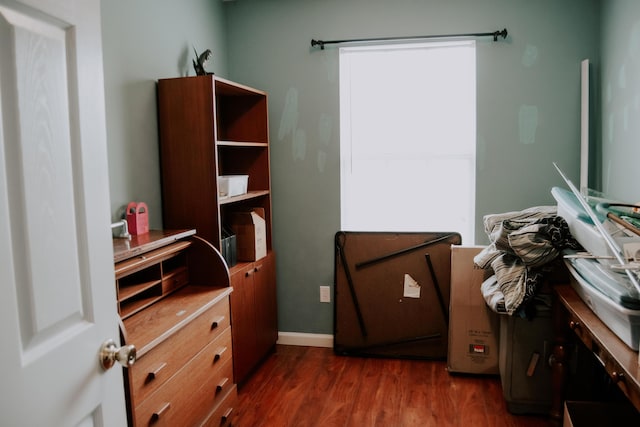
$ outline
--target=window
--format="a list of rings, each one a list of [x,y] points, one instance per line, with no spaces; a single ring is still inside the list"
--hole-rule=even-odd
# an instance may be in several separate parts
[[[455,231],[460,233],[464,243],[474,243],[475,186],[476,90],[475,41],[375,46],[341,48],[339,52],[340,64],[341,214],[341,229],[349,231]]]

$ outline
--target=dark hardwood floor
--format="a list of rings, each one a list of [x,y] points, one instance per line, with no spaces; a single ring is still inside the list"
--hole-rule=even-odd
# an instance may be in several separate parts
[[[406,427],[410,426],[537,427],[551,425],[546,417],[512,415],[507,412],[499,378],[448,374],[445,361],[406,360],[336,356],[330,348],[278,346],[275,351],[239,390],[239,402],[235,426],[246,427],[320,426],[325,427]]]

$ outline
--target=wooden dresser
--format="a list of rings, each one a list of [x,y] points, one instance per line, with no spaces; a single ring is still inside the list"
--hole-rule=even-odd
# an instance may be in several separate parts
[[[134,427],[151,426],[231,426],[238,397],[233,375],[232,342],[229,295],[232,291],[228,270],[219,252],[209,243],[195,235],[195,230],[178,231],[154,231],[127,239],[114,239],[115,284],[117,292],[123,344],[135,345],[138,359],[125,372],[129,424]]]
[[[615,334],[581,298],[570,284],[554,286],[554,342],[553,355],[550,360],[552,371],[552,408],[550,413],[553,425],[562,425],[564,404],[569,381],[571,338],[574,334],[595,357],[596,361],[603,366],[605,372],[619,388],[633,406],[640,412],[640,367],[638,352],[632,349]],[[570,277],[572,281],[577,279]]]

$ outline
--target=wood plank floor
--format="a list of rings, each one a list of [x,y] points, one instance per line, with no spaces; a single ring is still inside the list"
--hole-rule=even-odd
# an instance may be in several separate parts
[[[330,348],[286,346],[276,346],[276,350],[240,389],[236,425],[243,427],[314,427],[407,427],[411,426],[430,427],[463,426],[486,427],[538,427],[551,425],[546,417],[512,415],[507,412],[499,378],[448,374],[445,361],[406,360],[336,356]]]

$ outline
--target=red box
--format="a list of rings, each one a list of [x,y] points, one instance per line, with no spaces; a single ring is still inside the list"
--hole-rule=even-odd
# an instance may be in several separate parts
[[[143,202],[130,202],[127,207],[126,219],[129,233],[133,235],[138,235],[148,233],[149,229],[148,222],[148,212],[147,205]]]

